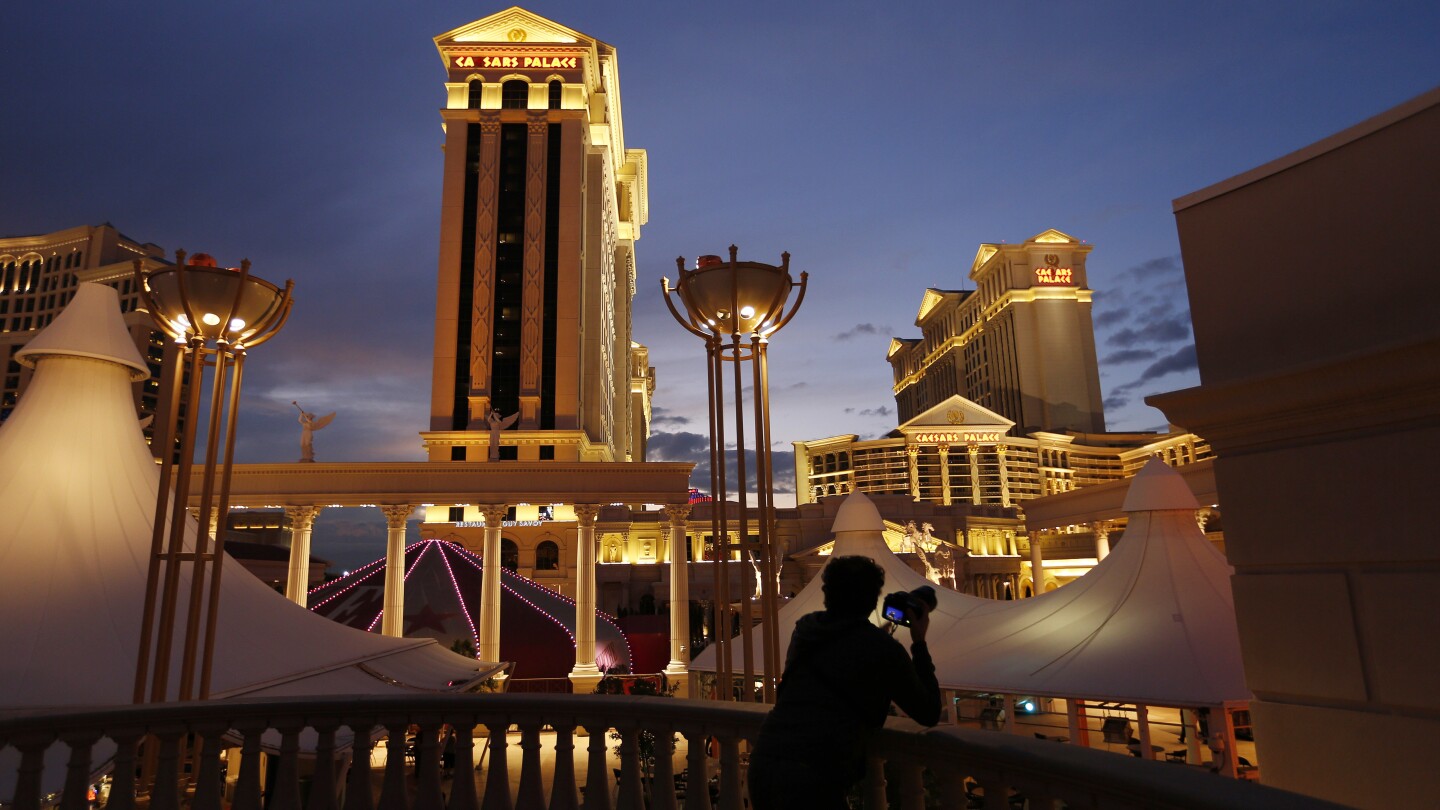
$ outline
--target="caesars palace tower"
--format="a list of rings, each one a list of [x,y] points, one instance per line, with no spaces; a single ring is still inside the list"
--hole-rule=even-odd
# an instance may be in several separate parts
[[[525,461],[644,461],[653,379],[645,348],[631,342],[631,309],[636,277],[634,244],[647,217],[646,153],[624,145],[615,48],[519,8],[511,8],[445,33],[434,40],[447,69],[443,188],[430,429],[422,434],[430,461],[485,461],[489,456],[492,411],[507,421],[498,458]]]

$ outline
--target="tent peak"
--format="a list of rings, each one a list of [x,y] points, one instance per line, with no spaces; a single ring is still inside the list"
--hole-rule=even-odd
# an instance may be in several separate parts
[[[832,534],[857,531],[874,532],[883,532],[884,524],[879,512],[871,499],[860,491],[853,491],[847,495],[837,511],[832,527]]]
[[[1133,479],[1121,509],[1126,513],[1172,510],[1197,510],[1199,505],[1182,476],[1157,456],[1150,458]]]
[[[132,380],[142,380],[150,377],[150,370],[132,342],[121,314],[118,294],[115,289],[98,283],[84,282],[79,285],[73,298],[48,326],[27,343],[14,357],[17,362],[33,369],[39,357],[56,355],[77,356],[117,363],[130,369]]]

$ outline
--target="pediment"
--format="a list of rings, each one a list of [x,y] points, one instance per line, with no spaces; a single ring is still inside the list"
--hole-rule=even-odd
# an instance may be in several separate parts
[[[1075,243],[1080,241],[1056,229],[1049,229],[1034,236],[1028,241],[1034,243]]]
[[[977,251],[974,261],[972,262],[971,275],[973,277],[975,273],[999,251],[999,246],[994,244],[986,243],[982,243]]]
[[[1014,422],[959,395],[954,395],[921,413],[898,427],[899,432],[908,438],[926,442],[954,441],[958,442],[981,441],[997,441],[996,435],[1003,436],[1014,426]]]
[[[522,8],[516,6],[472,22],[436,37],[434,42],[477,43],[531,44],[536,43],[586,44],[594,42],[593,38]]]

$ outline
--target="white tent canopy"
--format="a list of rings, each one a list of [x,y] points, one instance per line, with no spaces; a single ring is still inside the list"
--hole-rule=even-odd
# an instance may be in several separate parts
[[[0,710],[122,704],[131,702],[159,472],[143,438],[133,403],[131,379],[145,368],[125,330],[114,289],[83,283],[69,307],[19,354],[19,361],[36,369],[29,388],[0,431],[0,645]],[[468,688],[492,674],[498,667],[460,657],[429,640],[382,637],[341,626],[285,600],[229,559],[222,579],[212,691],[214,697],[389,693],[399,690],[450,691]],[[196,524],[187,519],[187,548],[193,548]],[[181,595],[189,592],[188,577],[182,576]],[[183,638],[183,617],[175,638]]]
[[[1245,685],[1230,585],[1231,568],[1200,531],[1195,519],[1196,502],[1178,473],[1154,458],[1134,478],[1124,506],[1130,521],[1120,546],[1086,575],[1055,591],[1021,601],[992,601],[941,589],[927,638],[941,686],[945,689],[1177,706],[1213,706],[1252,697]],[[911,589],[928,583],[892,554],[881,538],[881,521],[868,497],[853,492],[837,514],[835,555],[860,554],[876,560],[887,573],[886,591]],[[782,650],[799,616],[824,607],[818,577],[779,612]],[[714,670],[713,646],[694,663],[695,669]]]

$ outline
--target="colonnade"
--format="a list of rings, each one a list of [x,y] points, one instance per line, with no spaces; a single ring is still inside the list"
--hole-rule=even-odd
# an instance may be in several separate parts
[[[596,572],[597,552],[595,527],[601,504],[575,504],[574,509],[577,524],[575,582],[576,623],[575,632],[575,662],[569,677],[578,692],[592,691],[603,675],[596,663]],[[669,532],[668,553],[671,564],[670,589],[670,660],[664,671],[670,678],[683,680],[688,674],[690,622],[686,535],[689,504],[664,506]],[[479,658],[486,661],[501,661],[501,529],[510,504],[490,503],[478,505],[485,522],[482,550],[483,561],[480,608],[476,626]],[[403,636],[406,522],[416,504],[388,504],[380,506],[387,520],[386,565],[381,633],[393,637]],[[284,512],[292,536],[285,597],[305,608],[306,604],[311,536],[314,523],[323,506],[286,506]]]

